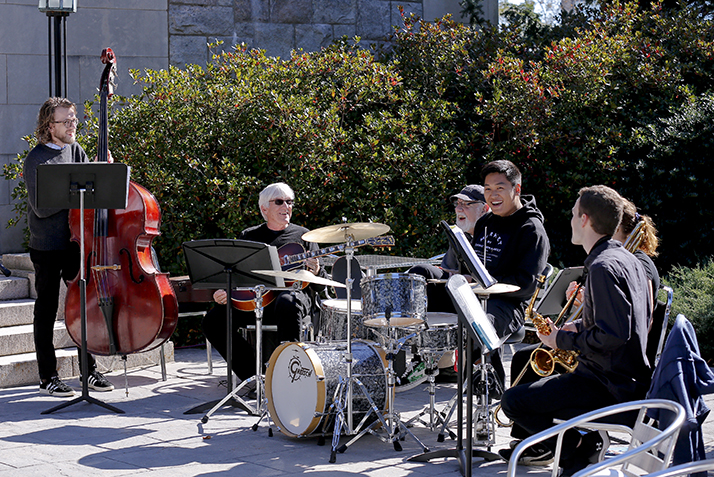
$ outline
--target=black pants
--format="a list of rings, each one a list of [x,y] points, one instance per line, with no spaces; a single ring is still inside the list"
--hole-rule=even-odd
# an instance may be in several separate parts
[[[508,389],[503,396],[501,402],[503,413],[515,423],[511,431],[513,438],[524,439],[553,426],[553,418],[566,420],[600,408],[615,404],[618,402],[602,383],[573,373],[554,375]],[[563,455],[567,456],[579,442],[577,431],[573,430],[573,436],[565,436],[564,441]],[[544,444],[554,450],[556,438],[545,440]]]
[[[310,320],[310,299],[304,291],[287,291],[279,294],[274,301],[264,307],[262,325],[277,325],[277,332],[263,331],[262,336],[262,363],[268,362],[272,353],[281,342],[299,340],[301,327],[304,320]],[[248,379],[256,373],[255,359],[255,344],[244,337],[240,328],[250,325],[255,325],[255,312],[246,312],[233,308],[231,317],[233,326],[232,339],[232,368],[236,375],[243,380]],[[206,338],[225,360],[227,358],[227,341],[226,336],[227,324],[226,307],[222,305],[215,305],[205,316],[202,321],[202,329]]]
[[[76,277],[79,271],[80,258],[79,247],[76,243],[72,243],[67,250],[49,251],[41,251],[30,249],[30,255],[35,271],[35,288],[37,296],[34,308],[34,318],[33,322],[35,347],[39,374],[41,381],[46,381],[57,375],[57,361],[53,341],[54,325],[58,308],[59,298],[60,280],[68,281]],[[93,372],[96,368],[96,363],[92,355],[88,355],[89,372]],[[81,360],[81,351],[79,355]]]

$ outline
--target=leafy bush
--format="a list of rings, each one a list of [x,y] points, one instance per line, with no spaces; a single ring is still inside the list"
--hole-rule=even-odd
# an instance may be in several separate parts
[[[162,236],[154,241],[164,268],[175,274],[184,272],[181,243],[202,238],[233,237],[244,228],[261,222],[257,204],[259,191],[272,181],[284,181],[292,185],[297,195],[294,222],[313,228],[340,222],[343,216],[350,221],[375,221],[389,224],[397,240],[396,254],[437,253],[443,246],[430,240],[439,220],[450,217],[445,198],[462,185],[461,138],[449,125],[455,108],[444,100],[423,98],[403,86],[396,66],[378,63],[370,52],[342,42],[317,53],[297,53],[288,61],[266,57],[262,51],[240,49],[217,54],[209,66],[130,73],[144,88],[142,95],[129,98],[113,97],[110,145],[114,157],[132,166],[132,179],[150,189],[163,207]],[[96,120],[89,112],[88,135],[96,135]]]
[[[702,357],[710,363],[714,362],[714,259],[710,258],[701,264],[693,268],[681,267],[674,267],[670,274],[662,281],[674,290],[674,297],[670,319],[672,323],[678,314],[683,314],[691,321],[695,329]]]

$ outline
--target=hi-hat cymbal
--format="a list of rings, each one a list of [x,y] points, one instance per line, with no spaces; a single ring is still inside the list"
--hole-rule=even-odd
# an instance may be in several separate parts
[[[334,243],[347,242],[348,238],[354,241],[363,240],[381,235],[389,231],[390,227],[388,225],[377,223],[344,223],[324,227],[307,232],[301,238],[307,242],[326,243]]]
[[[479,295],[483,295],[502,294],[514,292],[520,290],[520,287],[511,284],[503,283],[497,283],[487,288],[482,288],[480,284],[476,283],[472,283],[471,286],[475,294]]]
[[[362,321],[364,325],[370,327],[393,327],[397,328],[413,326],[422,324],[424,321],[418,318],[402,317],[394,317],[388,320],[385,318],[375,318]]]
[[[259,270],[251,270],[255,273],[269,276],[280,277],[290,281],[300,281],[324,285],[341,288],[346,288],[346,284],[335,281],[317,276],[306,270],[292,271]]]

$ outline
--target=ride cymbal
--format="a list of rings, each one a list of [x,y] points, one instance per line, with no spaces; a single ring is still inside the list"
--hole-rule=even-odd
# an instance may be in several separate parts
[[[324,227],[307,232],[302,237],[304,241],[319,243],[333,243],[348,242],[348,238],[352,241],[363,240],[381,235],[389,231],[390,227],[384,224],[376,223],[343,223]]]
[[[476,283],[472,283],[471,286],[475,294],[479,295],[483,295],[502,294],[514,292],[520,290],[520,287],[511,284],[503,283],[497,283],[487,288],[482,288],[480,284]]]
[[[299,281],[325,285],[340,288],[346,288],[346,284],[317,276],[306,270],[292,271],[259,270],[251,270],[254,273],[270,276],[280,277],[286,280],[293,281]]]

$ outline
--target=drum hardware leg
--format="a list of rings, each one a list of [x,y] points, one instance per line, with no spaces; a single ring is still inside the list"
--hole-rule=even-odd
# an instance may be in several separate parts
[[[219,401],[202,417],[201,422],[205,424],[213,413],[222,407],[227,404],[238,407],[246,411],[251,415],[256,416],[261,416],[267,409],[264,397],[264,376],[262,373],[262,340],[263,296],[265,289],[264,285],[259,285],[251,289],[255,295],[255,309],[256,323],[255,327],[256,351],[255,375],[245,380],[238,386],[231,391],[230,390],[224,398]],[[252,382],[255,382],[256,401],[255,406],[248,404],[245,400],[238,396],[238,392]],[[232,387],[232,366],[229,366],[228,385]],[[231,344],[227,352],[228,356],[230,357],[232,347],[232,334],[229,333],[228,340]],[[269,429],[269,435],[273,432]],[[230,309],[230,299],[228,305]]]
[[[129,395],[128,385],[127,364],[127,357],[126,355],[122,355],[121,359],[122,359],[123,363],[125,386],[125,396],[128,397]],[[163,343],[162,345],[162,352],[163,350]],[[165,382],[165,377],[164,380]]]
[[[396,380],[393,365],[394,359],[406,341],[416,335],[415,333],[397,340],[393,336],[393,327],[389,327],[390,331],[389,347],[386,358],[388,363],[387,370],[387,415],[382,415],[364,386],[358,379],[354,380],[371,405],[371,411],[376,414],[378,421],[374,421],[346,444],[336,450],[343,454],[347,448],[367,433],[374,435],[386,443],[391,443],[396,451],[401,451],[402,447],[400,443],[408,435],[414,439],[422,448],[423,452],[428,452],[429,448],[422,443],[401,420],[399,414],[394,407],[395,385]],[[375,429],[378,424],[382,425],[383,432]],[[360,425],[366,421],[368,414],[361,421]]]
[[[438,366],[431,352],[426,352],[428,364],[425,371],[428,377],[429,404],[416,416],[412,417],[406,424],[407,427],[412,427],[415,422],[419,422],[431,431],[435,431],[438,425],[444,424],[443,413],[436,413],[435,399],[436,389],[435,378],[438,373]],[[427,414],[429,415],[429,424],[420,418]]]
[[[437,442],[444,442],[445,438],[445,432],[448,431],[450,439],[456,439],[456,434],[448,428],[448,424],[451,419],[456,408],[456,404],[462,394],[463,395],[466,391],[466,383],[463,383],[461,393],[456,392],[441,412],[439,412],[440,419],[442,420],[442,426],[437,438]]]

